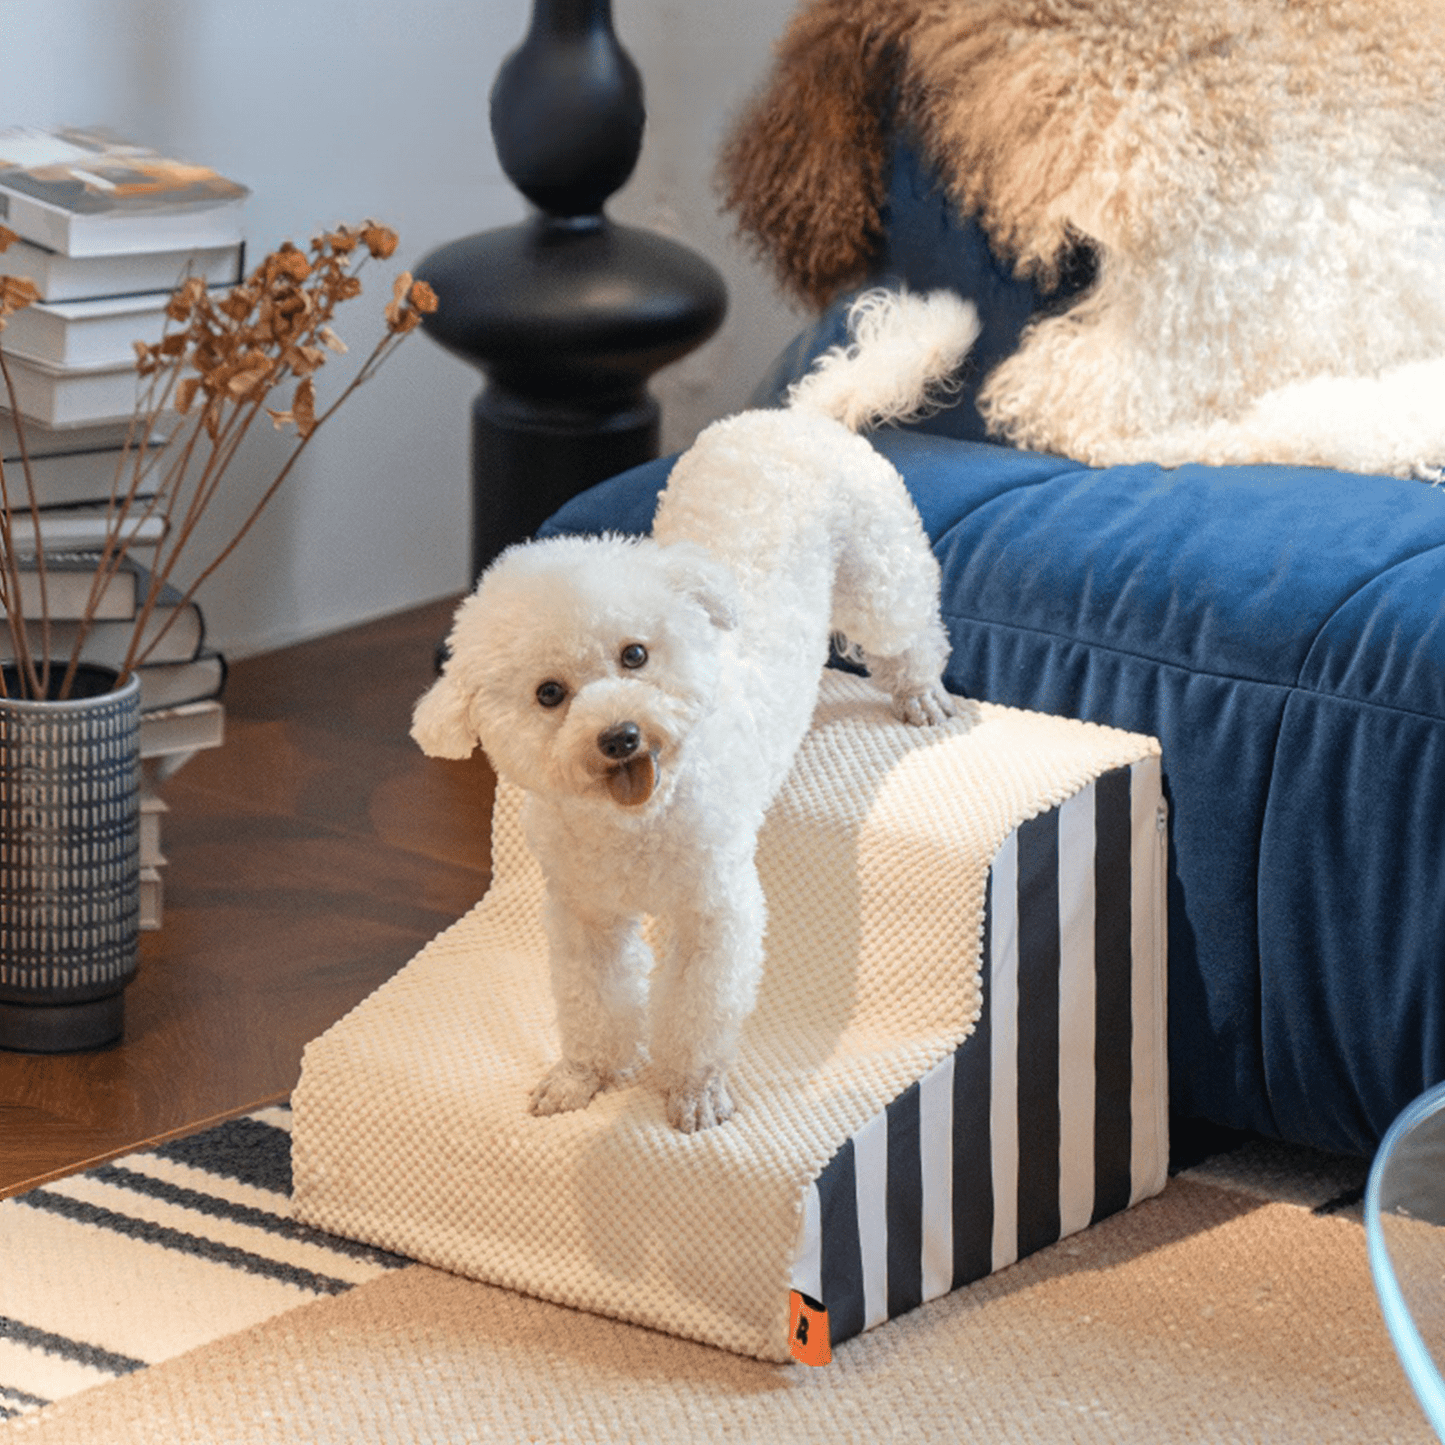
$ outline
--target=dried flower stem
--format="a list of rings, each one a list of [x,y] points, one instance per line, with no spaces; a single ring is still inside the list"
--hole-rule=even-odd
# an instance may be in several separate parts
[[[370,378],[400,340],[399,336],[388,333],[378,343],[360,370],[338,397],[299,438],[291,453],[241,525],[218,554],[195,577],[166,621],[142,647],[144,622],[137,630],[124,666],[130,670],[143,664],[177,619],[183,606],[192,601],[201,586],[233,553],[258,520],[270,502],[286,481],[300,457],[320,429],[361,385]],[[147,608],[153,608],[169,575],[168,568],[153,584],[147,600]],[[254,418],[254,411],[247,417],[236,444]],[[199,512],[210,499],[208,494],[194,519],[199,521]]]
[[[269,256],[241,283],[219,300],[196,277],[185,280],[167,303],[167,330],[157,345],[135,344],[141,387],[135,416],[116,471],[107,513],[107,535],[58,695],[68,696],[105,589],[126,565],[137,522],[159,515],[166,523],[122,666],[120,683],[145,662],[204,582],[230,557],[288,478],[313,437],[437,304],[429,288],[402,273],[384,310],[386,331],[336,401],[317,414],[314,378],[329,353],[346,350],[331,327],[339,305],[362,292],[357,273],[368,258],[390,258],[398,244],[394,232],[370,222],[359,228],[343,227],[315,238],[306,254],[288,243]],[[172,593],[171,578],[204,517],[221,493],[230,466],[263,409],[278,429],[294,426],[298,439],[237,530],[193,579],[159,629],[149,632],[158,607]],[[51,665],[48,611],[44,604],[44,548],[36,548],[42,600],[41,673],[32,662],[4,475],[0,466],[0,594],[25,689],[40,695]],[[0,276],[0,321],[36,297],[30,283]],[[3,376],[16,420],[36,536],[40,536],[39,513],[13,386],[6,368]],[[180,430],[156,444],[158,418],[173,407],[183,419]],[[290,409],[276,410],[266,404],[276,386],[295,382]],[[0,227],[0,251],[14,239]],[[141,489],[154,480],[153,494]]]
[[[5,469],[0,461],[0,545],[3,549],[6,566],[0,597],[3,601],[14,648],[16,669],[23,688],[35,697],[45,697],[49,682],[49,622],[47,589],[43,570],[40,579],[42,653],[45,657],[43,672],[38,675],[25,627],[20,574],[15,553],[11,523],[12,512]],[[31,522],[38,529],[38,508],[29,453],[22,427],[16,427]],[[18,417],[17,395],[8,361],[0,350],[0,371],[12,414]],[[3,669],[0,669],[0,696],[8,696],[8,686]]]

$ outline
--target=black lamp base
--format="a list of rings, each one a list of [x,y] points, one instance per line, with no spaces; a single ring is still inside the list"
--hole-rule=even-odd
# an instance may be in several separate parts
[[[726,306],[725,284],[711,263],[670,239],[595,217],[583,223],[539,216],[524,224],[463,238],[428,255],[415,270],[439,296],[438,310],[423,322],[429,336],[485,372],[489,382],[473,406],[472,460],[474,577],[507,545],[528,538],[557,507],[589,486],[658,455],[660,410],[646,388],[651,374],[689,352],[720,325]]]

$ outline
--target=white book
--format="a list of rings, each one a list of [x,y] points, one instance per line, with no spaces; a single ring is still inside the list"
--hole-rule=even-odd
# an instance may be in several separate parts
[[[0,132],[0,220],[25,239],[70,257],[183,250],[233,244],[241,240],[242,212],[249,189],[223,177],[210,168],[182,161],[102,132],[71,129],[52,131],[21,127]]]
[[[163,867],[167,861],[162,849],[161,826],[164,814],[169,811],[167,803],[153,792],[143,790],[140,801],[140,859],[142,867]]]
[[[119,518],[112,516],[108,501],[72,506],[40,506],[38,532],[21,487],[21,496],[11,495],[11,541],[17,556],[29,557],[42,550],[48,559],[56,554],[102,552],[112,534],[132,548],[154,546],[165,538],[169,522],[163,515],[144,515],[145,500],[138,497],[136,515]]]
[[[30,467],[38,505],[45,508],[59,508],[108,503],[113,496],[124,496],[130,492],[134,478],[135,452],[123,457],[120,449],[31,455]],[[18,517],[28,512],[30,500],[20,459],[7,456],[3,460],[4,483],[12,516]],[[148,495],[156,490],[161,477],[152,465],[137,485],[138,495]],[[152,451],[145,460],[153,464],[157,455]]]
[[[194,661],[205,648],[205,626],[202,612],[195,600],[183,604],[180,590],[166,585],[146,625],[142,641],[155,644],[145,663],[176,663]],[[96,621],[87,630],[81,660],[117,669],[124,662],[135,633],[136,619],[127,618]],[[73,620],[55,620],[49,627],[49,650],[52,658],[68,658],[79,635],[80,624]],[[25,626],[32,655],[40,655],[45,646],[41,623],[29,618]]]
[[[162,876],[157,866],[142,866],[140,873],[140,910],[138,926],[142,931],[156,931],[162,927],[163,909],[163,887]]]
[[[46,614],[53,620],[79,621],[89,609],[97,621],[135,619],[142,598],[141,589],[149,579],[139,566],[122,561],[95,600],[93,607],[91,601],[99,558],[98,554],[68,553],[48,558],[43,579],[34,559],[27,559],[17,565],[21,614],[30,622],[37,622]]]
[[[0,272],[30,280],[44,302],[61,302],[144,293],[172,293],[190,276],[198,276],[209,286],[235,285],[243,278],[244,246],[242,242],[200,249],[90,256],[69,256],[20,240],[0,255]]]
[[[132,429],[132,417],[123,420],[58,429],[50,428],[27,418],[22,423],[26,448],[32,458],[68,453],[92,452],[118,449],[126,444]],[[14,417],[6,410],[0,410],[0,457],[7,463],[20,460],[20,441]],[[154,444],[164,439],[164,432],[151,438]]]
[[[10,316],[3,339],[6,356],[12,361],[23,360],[54,368],[91,370],[125,368],[133,372],[136,361],[135,342],[157,345],[165,334],[170,293],[153,293],[56,302],[35,302]],[[221,287],[216,294],[223,297],[229,288]]]
[[[145,383],[137,375],[133,360],[122,367],[106,366],[88,369],[62,368],[12,355],[8,362],[18,407],[24,417],[50,428],[74,427],[132,419],[145,393]]]
[[[227,666],[222,655],[212,650],[204,649],[191,660],[149,662],[138,669],[141,685],[141,708],[145,711],[176,707],[187,703],[212,700],[221,696],[226,677]]]
[[[198,750],[219,747],[224,739],[224,710],[221,701],[212,699],[167,709],[159,709],[141,713],[140,746],[142,759],[193,753]]]

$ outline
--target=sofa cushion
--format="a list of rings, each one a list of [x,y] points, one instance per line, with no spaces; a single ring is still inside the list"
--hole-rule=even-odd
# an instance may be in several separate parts
[[[953,403],[915,424],[915,430],[969,440],[986,440],[987,432],[977,408],[978,389],[993,367],[1016,351],[1025,326],[1034,316],[1066,308],[1093,279],[1093,258],[1087,247],[1080,247],[1052,290],[1017,276],[996,258],[976,217],[961,216],[906,143],[892,149],[883,217],[885,232],[870,284],[908,287],[921,293],[944,287],[970,299],[978,309],[981,330],[960,375],[961,388]],[[819,351],[847,341],[847,313],[856,292],[848,292],[833,303],[786,348],[755,391],[754,402],[760,405],[772,405]]]

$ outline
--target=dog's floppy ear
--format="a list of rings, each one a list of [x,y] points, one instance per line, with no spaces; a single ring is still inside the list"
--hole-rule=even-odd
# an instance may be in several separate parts
[[[740,622],[740,601],[736,580],[730,570],[711,553],[701,546],[679,542],[661,548],[672,587],[701,605],[714,626],[722,630],[733,630]]]
[[[413,712],[411,736],[429,757],[465,759],[473,752],[478,740],[469,720],[467,696],[451,676],[444,673],[419,700]]]

